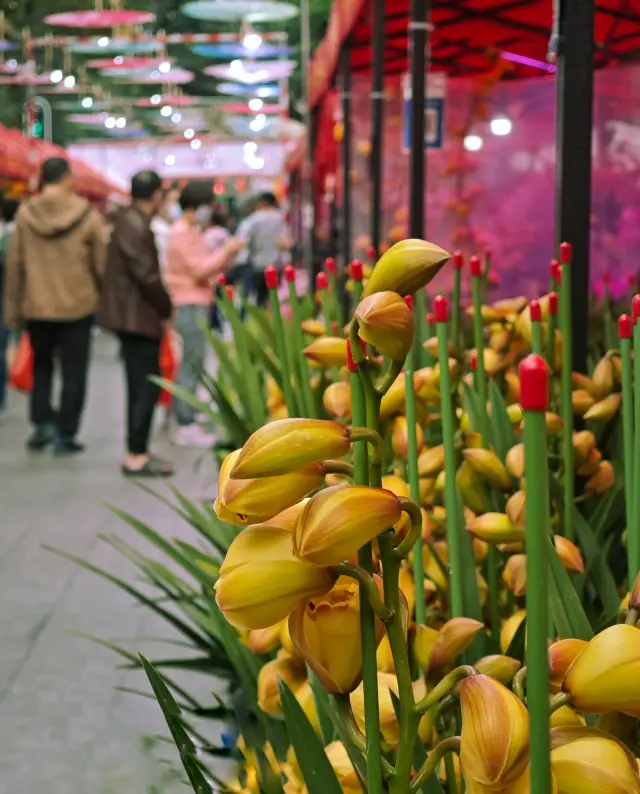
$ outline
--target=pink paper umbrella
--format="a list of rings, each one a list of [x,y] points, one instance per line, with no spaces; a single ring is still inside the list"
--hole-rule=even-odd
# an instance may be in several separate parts
[[[170,65],[173,63],[174,59],[167,57],[129,57],[117,56],[113,58],[101,58],[88,61],[87,66],[93,69],[113,69],[126,70],[155,69],[166,63]]]
[[[166,105],[178,108],[190,107],[199,104],[200,100],[198,97],[190,96],[174,96],[168,94],[164,95],[156,95],[151,98],[143,98],[136,101],[135,106],[141,108],[159,108]]]
[[[116,82],[135,83],[141,85],[182,85],[191,82],[194,78],[194,73],[188,70],[177,68],[165,73],[155,70],[144,73],[136,72],[127,77],[123,74],[119,74],[117,70],[102,70],[102,75],[106,77],[115,78]]]
[[[112,28],[139,25],[155,21],[156,15],[150,12],[130,10],[79,10],[75,11],[53,14],[45,17],[45,22],[50,25],[55,26],[89,29]]]

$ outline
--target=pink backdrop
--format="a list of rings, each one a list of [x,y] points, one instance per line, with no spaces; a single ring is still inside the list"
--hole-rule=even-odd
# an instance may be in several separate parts
[[[477,83],[471,80],[450,80],[447,87],[444,148],[427,152],[427,184],[426,237],[450,250],[461,248],[467,256],[490,248],[497,273],[496,297],[523,293],[531,297],[547,290],[548,264],[553,255],[555,143],[555,83],[552,76],[538,79],[500,82],[492,91],[482,120],[476,117],[469,131],[483,138],[483,148],[476,153],[466,152],[453,131],[467,125]],[[626,292],[629,276],[640,268],[640,67],[635,66],[597,72],[594,111],[592,250],[591,274],[594,288],[600,290],[604,272],[610,272],[614,294]],[[403,117],[400,77],[387,80],[384,125],[384,238],[389,241],[405,237],[408,211],[408,155],[402,151]],[[370,125],[369,78],[355,76],[352,95],[354,255],[362,256],[368,244],[370,195],[368,178]],[[490,119],[506,115],[513,123],[511,134],[499,137],[490,133]],[[446,289],[449,276],[445,271],[438,286]]]

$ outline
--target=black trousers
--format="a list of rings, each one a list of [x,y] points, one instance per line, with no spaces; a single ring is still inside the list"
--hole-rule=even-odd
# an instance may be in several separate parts
[[[129,454],[142,455],[147,453],[154,412],[161,391],[160,387],[147,379],[151,375],[160,376],[160,340],[129,333],[119,333],[127,383],[127,447]]]
[[[28,321],[27,327],[34,356],[34,384],[30,399],[30,419],[34,425],[55,424],[61,438],[73,439],[78,431],[85,402],[93,315],[74,321]],[[59,357],[62,379],[62,388],[58,413],[52,408],[52,391],[55,356]]]
[[[266,306],[269,296],[269,291],[266,282],[264,271],[258,270],[253,273],[253,288],[256,305],[262,308]]]

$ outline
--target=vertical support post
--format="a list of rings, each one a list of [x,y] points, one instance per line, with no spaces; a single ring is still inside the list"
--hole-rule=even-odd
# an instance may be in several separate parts
[[[619,319],[618,325],[621,351],[622,377],[622,404],[624,473],[627,543],[628,573],[628,586],[630,591],[639,571],[638,564],[638,529],[635,517],[635,508],[633,495],[634,477],[634,417],[632,353],[633,323],[630,315],[622,314]]]
[[[376,260],[380,253],[380,243],[382,212],[383,147],[384,60],[384,24],[385,0],[373,0],[373,25],[372,48],[373,71],[371,96],[372,108],[372,128],[370,169],[372,210],[371,215],[371,243],[374,250]]]
[[[309,57],[311,49],[310,36],[310,0],[300,0],[300,10],[301,56],[303,121],[306,128],[306,141],[305,156],[303,165],[301,216],[304,267],[308,274],[310,283],[313,284],[313,243],[314,223],[313,219],[314,209],[313,186],[312,182],[314,138],[312,131],[312,117],[309,102]]]
[[[343,175],[342,206],[342,231],[343,237],[342,241],[343,267],[346,268],[351,260],[351,63],[348,39],[343,45],[341,53],[341,66],[342,88],[341,96],[343,123],[342,156]]]
[[[573,331],[573,370],[586,374],[588,327],[590,229],[591,199],[594,37],[595,7],[593,0],[559,0],[558,37],[556,164],[556,242],[569,241],[573,247],[575,265],[571,270],[572,317]]]

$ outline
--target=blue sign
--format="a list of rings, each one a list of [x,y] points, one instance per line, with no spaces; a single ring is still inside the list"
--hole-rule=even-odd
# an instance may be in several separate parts
[[[424,101],[425,125],[425,148],[441,148],[443,144],[444,126],[444,97],[427,97]],[[405,151],[409,151],[411,146],[411,109],[412,102],[410,98],[404,99],[404,116],[403,147]]]

